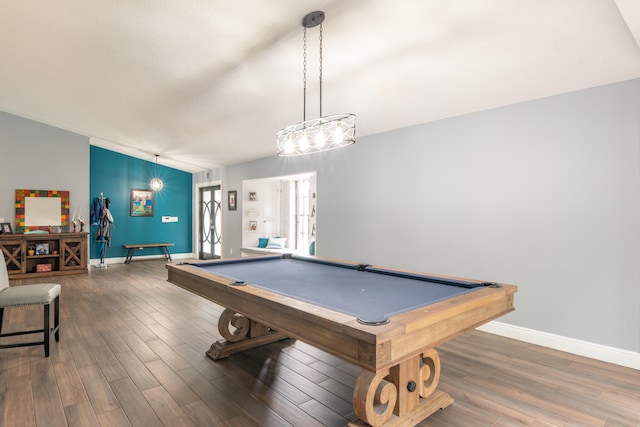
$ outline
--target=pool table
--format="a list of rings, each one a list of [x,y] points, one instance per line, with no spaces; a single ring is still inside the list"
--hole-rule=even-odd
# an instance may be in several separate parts
[[[454,400],[446,393],[437,389],[440,375],[440,362],[435,346],[513,310],[517,286],[396,270],[370,265],[288,255],[283,255],[167,265],[168,281],[225,307],[218,321],[218,330],[226,340],[214,343],[206,354],[214,360],[226,357],[233,353],[290,337],[301,340],[363,368],[354,388],[353,399],[354,412],[361,419],[350,424],[380,426],[415,425],[434,412],[451,404]]]

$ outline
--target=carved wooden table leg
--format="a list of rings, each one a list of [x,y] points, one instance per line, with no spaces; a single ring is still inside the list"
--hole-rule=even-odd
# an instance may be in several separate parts
[[[363,371],[358,378],[354,391],[353,400],[354,411],[361,421],[348,424],[352,426],[413,426],[438,410],[444,408],[452,403],[453,399],[445,392],[436,390],[440,376],[440,362],[438,354],[435,349],[428,349],[420,354],[407,359],[388,369],[376,372]]]
[[[225,341],[214,342],[206,353],[209,358],[216,360],[227,357],[233,353],[257,347],[266,344],[288,338],[284,333],[275,331],[260,323],[246,317],[228,308],[226,308],[221,315],[218,322],[218,329]]]

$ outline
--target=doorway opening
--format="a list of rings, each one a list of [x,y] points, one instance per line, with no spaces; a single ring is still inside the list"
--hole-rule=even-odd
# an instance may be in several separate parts
[[[315,249],[317,210],[316,173],[311,172],[296,175],[267,178],[243,181],[242,191],[243,203],[242,247],[252,249],[280,249],[285,252],[293,252],[305,255],[315,255]],[[283,248],[266,248],[260,243],[271,238],[283,243]]]

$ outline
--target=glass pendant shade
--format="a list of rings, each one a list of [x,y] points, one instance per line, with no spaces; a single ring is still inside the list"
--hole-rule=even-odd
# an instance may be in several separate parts
[[[160,191],[163,187],[163,182],[160,178],[154,177],[150,182],[150,186],[153,191]]]
[[[298,123],[284,128],[277,133],[277,154],[281,156],[293,156],[313,153],[330,150],[347,146],[355,142],[355,114],[338,114],[335,115],[317,118]]]
[[[158,159],[159,155],[156,154],[155,157],[156,157],[155,170],[155,177],[151,179],[150,184],[150,188],[154,191],[160,191],[163,187],[163,182],[158,176]]]

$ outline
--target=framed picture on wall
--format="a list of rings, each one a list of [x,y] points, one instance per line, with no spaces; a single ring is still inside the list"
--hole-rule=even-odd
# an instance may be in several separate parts
[[[250,192],[249,195],[249,201],[257,201],[257,192]]]
[[[12,231],[11,224],[7,222],[5,223],[0,223],[0,234],[12,234]]]
[[[257,229],[257,221],[250,221],[249,224],[249,230],[252,231],[256,231]]]
[[[233,190],[228,192],[228,210],[231,211],[236,211],[237,209],[237,190]]]
[[[130,208],[130,215],[135,217],[146,216],[153,216],[154,210],[154,193],[152,190],[142,189],[131,189]]]

